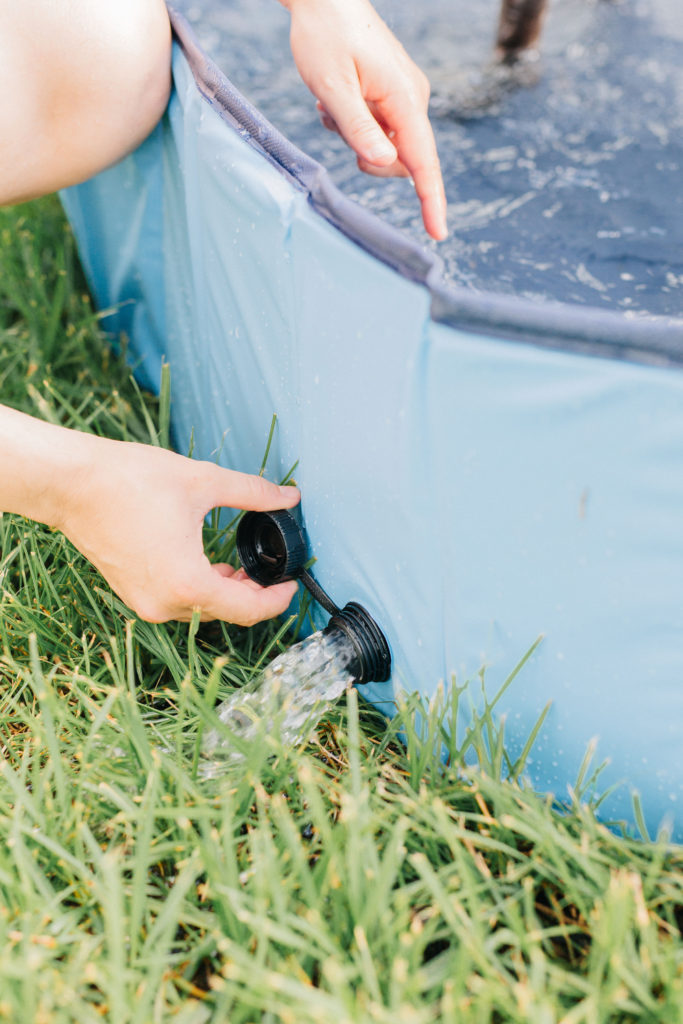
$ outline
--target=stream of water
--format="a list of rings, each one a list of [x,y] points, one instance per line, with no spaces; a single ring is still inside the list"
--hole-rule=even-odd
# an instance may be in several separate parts
[[[220,721],[227,727],[226,731],[214,729],[205,734],[202,746],[202,775],[206,778],[216,777],[228,768],[244,761],[249,744],[263,739],[264,735],[277,731],[284,745],[293,746],[306,741],[322,716],[352,683],[354,679],[348,670],[350,658],[348,646],[338,634],[330,635],[318,631],[302,642],[293,646],[271,662],[251,685],[235,692],[217,708]]]

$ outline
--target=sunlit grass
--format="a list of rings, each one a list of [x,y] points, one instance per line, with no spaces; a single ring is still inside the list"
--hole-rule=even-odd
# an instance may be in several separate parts
[[[608,831],[581,800],[591,769],[583,765],[575,802],[564,808],[524,787],[524,759],[509,760],[492,701],[455,743],[459,689],[425,707],[409,697],[390,725],[352,696],[328,713],[305,748],[288,750],[271,734],[249,750],[244,764],[211,781],[198,772],[198,742],[203,728],[219,726],[213,708],[286,642],[279,623],[243,630],[222,625],[151,625],[135,619],[62,535],[17,517],[2,516],[0,528],[0,1021],[25,1022],[296,1022],[595,1024],[637,1021],[673,1024],[683,1018],[683,857],[663,844],[642,844]],[[110,436],[162,444],[168,435],[168,381],[161,401],[138,394],[124,362],[105,346],[77,267],[72,240],[55,202],[0,213],[0,399],[25,411]],[[207,543],[230,552],[231,535],[208,532]]]

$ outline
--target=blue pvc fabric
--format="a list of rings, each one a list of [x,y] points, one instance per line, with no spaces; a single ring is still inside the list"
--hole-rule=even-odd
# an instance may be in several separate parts
[[[389,637],[395,665],[391,682],[366,686],[363,694],[390,714],[398,687],[432,696],[440,680],[472,680],[471,701],[480,703],[479,669],[486,665],[485,688],[490,698],[540,633],[545,639],[501,700],[509,751],[518,754],[547,702],[552,704],[527,768],[532,784],[565,799],[592,738],[597,740],[596,760],[608,759],[599,787],[621,783],[602,808],[606,816],[633,821],[632,790],[639,791],[650,830],[667,820],[677,841],[683,839],[683,378],[680,366],[682,322],[629,320],[618,314],[449,291],[438,283],[439,265],[414,244],[335,192],[324,172],[265,123],[197,49],[182,22],[176,21],[174,92],[165,119],[140,149],[125,161],[63,196],[99,306],[115,309],[104,326],[129,335],[139,377],[154,387],[164,356],[171,363],[174,435],[178,449],[208,458],[250,473],[259,469],[273,413],[279,418],[268,474],[277,479],[294,464],[317,577],[338,603],[359,600],[375,616]]]

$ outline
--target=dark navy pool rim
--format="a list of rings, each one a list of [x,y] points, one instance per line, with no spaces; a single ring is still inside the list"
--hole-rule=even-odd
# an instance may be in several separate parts
[[[186,19],[169,5],[174,34],[190,66],[200,92],[218,114],[239,131],[241,135],[297,187],[306,193],[317,212],[363,249],[410,280],[425,286],[431,295],[431,319],[453,327],[498,338],[587,355],[658,365],[683,364],[683,319],[630,314],[552,301],[534,302],[528,299],[487,292],[472,291],[444,282],[442,259],[346,196],[333,183],[326,169],[288,140],[237,89],[201,49]]]

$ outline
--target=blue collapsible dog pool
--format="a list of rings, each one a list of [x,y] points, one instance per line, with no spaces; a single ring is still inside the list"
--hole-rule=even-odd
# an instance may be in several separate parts
[[[391,208],[372,214],[367,204],[382,206],[385,185],[348,175],[345,197],[320,164],[296,148],[235,89],[202,52],[183,18],[175,16],[174,92],[164,121],[132,157],[63,196],[90,281],[111,333],[127,332],[141,380],[157,386],[163,357],[171,363],[176,446],[244,471],[258,471],[273,413],[279,417],[268,473],[275,479],[295,464],[317,577],[338,602],[359,600],[381,624],[393,650],[394,674],[388,683],[365,686],[363,693],[389,714],[397,686],[431,696],[440,681],[475,679],[471,700],[481,700],[476,676],[483,664],[490,697],[540,633],[545,639],[502,700],[509,750],[518,753],[547,702],[552,705],[527,767],[533,785],[564,798],[594,737],[599,760],[609,759],[599,785],[621,783],[602,808],[606,816],[633,821],[632,790],[640,792],[649,829],[669,819],[675,839],[683,838],[683,432],[683,320],[677,317],[683,283],[681,165],[683,19],[670,0],[595,6],[583,0],[560,0],[549,19],[546,60],[537,86],[515,91],[497,83],[495,99],[456,106],[442,66],[435,113],[457,140],[452,152],[440,141],[444,166],[454,166],[451,226],[455,240],[444,261],[415,237],[417,208],[404,181]],[[430,27],[446,24],[446,0],[418,12],[429,49]],[[397,4],[397,33],[409,5]],[[411,222],[392,226],[407,208]]]

